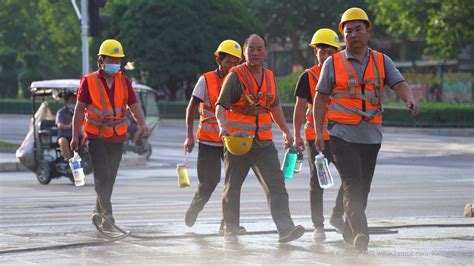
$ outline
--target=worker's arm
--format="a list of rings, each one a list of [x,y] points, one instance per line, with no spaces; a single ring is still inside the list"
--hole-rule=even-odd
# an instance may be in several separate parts
[[[185,152],[191,153],[193,149],[195,144],[194,137],[194,129],[193,129],[195,117],[196,110],[199,104],[199,103],[196,99],[192,97],[189,102],[186,111],[186,138],[184,144],[184,148]]]
[[[304,150],[304,142],[301,136],[301,127],[305,122],[305,112],[307,104],[307,100],[304,98],[297,96],[296,99],[296,103],[294,108],[293,121],[294,141],[294,145],[297,149],[300,152]]]
[[[227,129],[226,126],[226,111],[225,107],[221,106],[222,105],[217,105],[216,108],[216,116],[219,126],[219,137],[222,138],[227,135],[229,134]]]
[[[288,148],[289,146],[293,144],[293,137],[285,120],[282,108],[280,104],[277,104],[271,108],[271,115],[273,119],[273,121],[277,124],[278,128],[282,131],[284,140],[284,148]]]
[[[406,81],[402,81],[397,84],[393,87],[393,90],[396,91],[399,96],[405,103],[407,107],[408,108],[412,111],[412,115],[417,115],[419,112],[419,108],[414,98],[414,96],[412,90]]]
[[[140,127],[143,133],[143,137],[145,138],[149,136],[149,129],[145,121],[144,115],[139,103],[137,103],[130,105],[129,108],[133,117],[136,122]]]
[[[79,138],[81,131],[84,119],[85,107],[86,109],[87,104],[78,101],[74,110],[74,112],[72,124],[72,139],[70,145],[71,150],[74,151],[78,150],[79,146]]]
[[[314,100],[313,111],[314,123],[316,130],[316,137],[315,144],[317,151],[323,152],[322,151],[324,150],[325,146],[325,141],[323,135],[323,129],[324,119],[326,115],[327,111],[326,104],[330,101],[330,97],[329,95],[318,92],[317,92]]]

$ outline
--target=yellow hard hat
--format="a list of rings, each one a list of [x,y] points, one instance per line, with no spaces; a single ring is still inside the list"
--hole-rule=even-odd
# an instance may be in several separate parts
[[[240,132],[236,132],[238,133],[231,134],[230,136],[224,136],[224,143],[227,150],[231,153],[235,155],[243,155],[245,154],[251,149],[253,141],[254,136],[244,135]]]
[[[311,42],[309,46],[314,48],[317,44],[324,44],[332,46],[336,48],[337,49],[339,49],[339,39],[337,33],[330,29],[324,28],[323,28],[316,31],[313,36]]]
[[[99,49],[99,54],[98,52],[97,56],[104,55],[112,57],[124,57],[123,49],[121,43],[116,40],[112,39],[108,39],[104,41],[103,41]]]
[[[371,27],[371,23],[366,13],[363,9],[354,7],[355,8],[350,8],[345,11],[342,16],[339,25],[339,30],[342,34],[343,30],[343,25],[344,23],[350,21],[359,20],[366,21],[368,24],[369,29]]]
[[[238,42],[237,42],[233,40],[226,40],[222,42],[221,42],[214,54],[216,56],[218,56],[220,52],[221,52],[237,57],[240,61],[242,58],[242,51],[241,47]]]

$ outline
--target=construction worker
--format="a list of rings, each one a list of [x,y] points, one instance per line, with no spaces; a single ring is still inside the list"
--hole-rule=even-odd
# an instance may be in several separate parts
[[[391,87],[406,104],[413,114],[418,114],[418,108],[411,89],[389,57],[368,47],[368,43],[372,29],[372,25],[365,11],[359,8],[350,8],[343,13],[339,26],[339,31],[343,34],[347,46],[345,50],[335,54],[326,60],[322,68],[315,99],[314,114],[316,129],[316,147],[318,151],[323,151],[325,147],[323,128],[326,115],[334,124],[330,131],[331,149],[342,180],[345,217],[344,240],[358,250],[363,252],[367,251],[369,236],[365,210],[376,163],[377,156],[382,143],[382,121],[384,85]],[[330,102],[329,110],[325,107]]]
[[[131,82],[120,70],[124,54],[122,46],[117,40],[109,39],[102,42],[99,50],[97,62],[98,70],[84,76],[81,80],[76,107],[73,118],[73,133],[71,145],[71,150],[78,150],[80,129],[84,128],[84,135],[93,165],[94,171],[94,182],[97,198],[93,218],[93,222],[105,231],[112,230],[115,222],[112,212],[111,196],[122,154],[123,143],[126,139],[127,129],[126,112],[127,104],[136,122],[143,132],[144,137],[149,136],[149,130],[145,122],[143,113],[132,88]]]
[[[313,50],[318,63],[301,74],[297,83],[295,91],[296,102],[293,121],[295,140],[294,146],[298,149],[298,152],[302,152],[305,147],[300,132],[304,122],[304,133],[306,141],[306,147],[311,177],[310,180],[310,196],[311,216],[314,228],[312,239],[317,242],[325,240],[323,206],[323,190],[320,186],[318,180],[316,167],[314,163],[315,157],[317,153],[315,146],[315,136],[313,112],[313,101],[316,91],[316,85],[318,81],[322,65],[326,59],[338,51],[339,47],[339,40],[337,34],[333,31],[324,27],[315,32],[309,45]],[[330,221],[337,231],[342,233],[344,222],[342,217],[344,213],[342,202],[342,185],[338,192],[334,209]],[[326,144],[323,153],[329,162],[334,162],[330,151],[329,134],[327,127],[327,116],[324,121],[323,136]]]
[[[223,214],[226,226],[224,237],[225,242],[237,241],[240,211],[240,197],[241,187],[251,167],[259,180],[265,192],[272,216],[279,233],[279,243],[285,243],[296,239],[304,235],[304,229],[301,225],[295,226],[290,215],[288,197],[285,186],[283,174],[280,170],[280,164],[277,151],[272,140],[272,118],[283,133],[286,148],[293,143],[293,138],[285,121],[282,110],[278,100],[273,72],[263,67],[263,63],[266,57],[266,43],[263,37],[253,33],[245,40],[244,49],[245,63],[232,68],[225,80],[217,103],[216,112],[220,130],[220,137],[239,132],[255,137],[248,153],[241,155],[233,155],[227,148],[224,152],[225,182],[223,197]]]
[[[221,90],[222,84],[225,77],[231,68],[239,64],[242,58],[242,50],[238,42],[231,40],[224,40],[218,47],[214,54],[216,57],[217,69],[203,74],[198,80],[194,89],[186,111],[186,120],[187,132],[184,144],[184,149],[186,153],[191,153],[195,145],[193,129],[196,109],[199,105],[200,121],[196,136],[199,142],[198,156],[197,161],[197,171],[199,182],[198,188],[194,197],[185,216],[185,222],[187,226],[192,227],[196,220],[199,213],[207,202],[215,189],[221,178],[221,160],[223,159],[224,145],[219,135],[219,129],[215,115],[215,108],[217,99]],[[224,233],[224,223],[222,219],[219,232]],[[245,233],[245,228],[241,227],[241,233]]]

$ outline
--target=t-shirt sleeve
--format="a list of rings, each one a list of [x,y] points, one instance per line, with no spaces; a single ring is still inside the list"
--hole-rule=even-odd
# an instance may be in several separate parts
[[[393,62],[388,56],[384,54],[385,72],[385,84],[390,87],[393,88],[393,86],[405,80],[404,78]]]
[[[294,94],[294,96],[306,99],[309,103],[312,103],[312,99],[310,90],[309,85],[309,77],[307,72],[305,70],[300,76],[297,82]]]
[[[91,104],[92,102],[92,100],[89,93],[89,90],[87,81],[85,77],[84,76],[81,80],[80,85],[78,92],[78,96],[77,98],[79,102],[87,104]]]
[[[217,105],[220,105],[227,109],[229,109],[232,104],[237,102],[240,98],[242,93],[242,90],[240,82],[236,73],[232,72],[228,74],[223,83],[221,91],[219,97],[217,101]]]
[[[193,98],[201,102],[204,102],[206,98],[207,92],[206,80],[204,76],[201,76],[198,80],[193,90],[192,94]]]
[[[130,106],[138,102],[137,99],[136,95],[134,91],[130,80],[126,77],[125,76],[126,85],[127,83],[128,96],[128,100],[127,105]]]
[[[329,95],[333,92],[332,91],[335,86],[335,75],[334,71],[333,58],[329,57],[324,63],[322,67],[320,77],[317,84],[316,89],[320,93]]]
[[[60,122],[61,124],[61,111],[64,109],[62,108],[58,110],[56,114],[55,123],[57,126]]]

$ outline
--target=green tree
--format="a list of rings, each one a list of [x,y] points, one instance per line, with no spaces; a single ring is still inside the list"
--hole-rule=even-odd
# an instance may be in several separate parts
[[[111,1],[112,17],[114,27],[110,29],[109,36],[114,37],[122,42],[127,60],[135,63],[136,73],[149,73],[147,83],[155,87],[164,85],[169,91],[171,100],[175,100],[177,91],[184,85],[196,80],[199,75],[215,67],[215,61],[213,53],[220,42],[226,39],[233,39],[241,43],[250,32],[261,31],[256,18],[237,0],[204,0],[200,1],[188,0],[177,1],[171,0],[152,1],[144,0],[130,0],[123,2]]]
[[[349,2],[342,0],[325,1],[315,0],[260,0],[255,2],[256,7],[255,12],[259,19],[264,22],[265,33],[271,42],[276,42],[283,46],[291,42],[292,64],[301,64],[307,61],[302,53],[307,48],[312,36],[317,29],[322,28],[330,28],[337,32],[337,28],[342,14],[346,9],[355,6],[363,8],[367,5],[363,0],[358,0]],[[312,55],[311,62],[306,63],[312,63]]]
[[[424,53],[439,59],[446,59],[456,57],[460,50],[470,44],[474,43],[474,21],[472,17],[474,14],[474,2],[470,0],[408,0],[402,1],[380,0],[366,0],[370,8],[376,16],[375,23],[385,26],[388,33],[397,38],[411,40],[427,40],[427,46]]]

